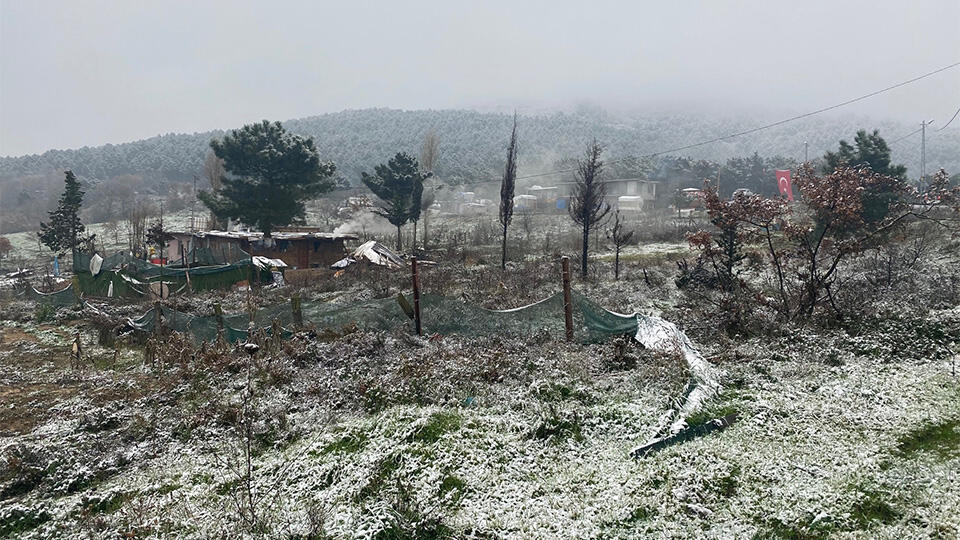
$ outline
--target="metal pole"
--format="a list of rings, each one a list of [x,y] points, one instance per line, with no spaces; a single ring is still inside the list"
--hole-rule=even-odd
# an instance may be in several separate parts
[[[564,301],[565,333],[565,339],[569,342],[573,341],[573,327],[572,310],[571,289],[570,285],[571,281],[569,261],[569,256],[561,256],[562,272],[562,282]]]
[[[418,266],[416,257],[412,255],[411,262],[413,287],[414,303],[414,311],[415,331],[418,336],[422,335],[420,307],[420,290]]]

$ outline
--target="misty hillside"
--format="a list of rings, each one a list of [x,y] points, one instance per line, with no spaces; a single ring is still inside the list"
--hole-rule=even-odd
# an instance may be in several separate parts
[[[511,121],[509,115],[459,110],[431,110],[409,111],[368,108],[286,121],[285,126],[292,131],[314,137],[322,157],[335,162],[341,176],[356,185],[361,170],[368,170],[400,150],[416,152],[425,133],[433,128],[441,138],[441,150],[436,173],[454,183],[498,177]],[[618,118],[592,109],[582,112],[520,117],[521,175],[548,171],[560,160],[580,153],[587,142],[594,137],[607,147],[609,157],[636,156],[658,152],[762,125],[772,119],[690,115],[654,115],[635,118]],[[186,182],[199,172],[210,140],[223,134],[222,130],[203,133],[163,135],[130,143],[66,150],[52,150],[39,155],[0,158],[0,178],[4,181],[68,168],[92,181],[122,175],[140,175],[150,181]],[[889,142],[916,130],[916,126],[887,122],[872,123],[862,118],[810,118],[780,127],[677,153],[692,158],[717,160],[754,154],[802,159],[804,141],[808,141],[811,159],[834,147],[840,138],[851,139],[858,128],[879,129]],[[928,169],[944,167],[951,172],[960,171],[960,130],[950,129],[941,133],[928,132],[927,149]],[[907,165],[911,177],[919,173],[919,133],[893,145],[894,159]]]
[[[613,115],[593,107],[578,110],[520,117],[520,177],[568,168],[593,137],[605,146],[609,173],[614,176],[648,176],[656,180],[696,186],[703,177],[716,177],[716,164],[688,162],[678,167],[662,160],[620,159],[658,153],[722,162],[730,158],[756,154],[767,159],[764,170],[794,166],[803,159],[804,141],[808,141],[810,159],[815,159],[844,138],[851,140],[857,129],[877,129],[890,141],[895,162],[904,163],[911,178],[919,174],[919,133],[898,141],[917,127],[894,123],[874,123],[862,118],[810,118],[753,134],[678,152],[671,149],[760,126],[776,118],[744,115],[661,114],[629,117]],[[55,206],[63,183],[62,170],[70,168],[89,185],[85,216],[89,223],[122,219],[138,200],[164,195],[169,210],[177,210],[193,200],[191,183],[198,175],[201,189],[207,185],[200,171],[211,139],[222,136],[223,130],[204,133],[164,135],[128,143],[70,150],[52,150],[40,155],[0,158],[0,233],[37,229],[38,218]],[[334,161],[341,179],[357,186],[361,171],[368,171],[400,150],[417,154],[425,134],[433,129],[440,137],[440,152],[435,172],[444,182],[459,184],[498,179],[512,119],[509,114],[456,110],[418,110],[369,109],[348,111],[287,121],[286,128],[314,138],[322,158]],[[928,172],[944,166],[952,175],[960,170],[960,130],[952,128],[943,132],[927,132]],[[758,190],[756,179],[751,183],[735,177],[739,174],[724,163],[729,188],[740,186]],[[530,182],[551,183],[561,177],[537,178]]]

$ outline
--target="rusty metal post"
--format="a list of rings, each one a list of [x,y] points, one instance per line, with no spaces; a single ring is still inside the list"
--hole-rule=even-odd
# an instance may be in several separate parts
[[[414,303],[414,311],[415,331],[418,336],[422,336],[422,331],[420,309],[420,288],[418,266],[416,257],[412,255],[411,262],[413,287]]]
[[[565,329],[565,335],[566,341],[571,342],[574,336],[573,327],[571,289],[571,281],[569,261],[569,256],[561,256],[562,272],[562,278],[564,305]]]

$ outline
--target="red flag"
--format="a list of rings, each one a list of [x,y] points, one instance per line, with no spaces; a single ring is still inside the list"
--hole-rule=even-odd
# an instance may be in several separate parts
[[[785,195],[789,201],[793,202],[794,200],[792,189],[791,179],[789,170],[775,170],[780,194]]]

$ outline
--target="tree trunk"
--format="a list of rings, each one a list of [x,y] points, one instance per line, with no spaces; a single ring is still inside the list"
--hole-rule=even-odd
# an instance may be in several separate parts
[[[418,220],[414,220],[413,223],[413,229],[412,250],[416,252],[416,246],[417,230]]]
[[[505,271],[506,254],[507,232],[508,229],[506,225],[503,226],[502,247],[501,269]]]
[[[590,229],[589,225],[585,223],[583,227],[582,249],[581,268],[581,278],[586,279],[587,275],[587,259],[589,243],[589,233]]]
[[[397,244],[396,242],[398,252],[402,250],[401,232],[401,228],[398,224],[397,227]]]
[[[428,223],[429,209],[425,210],[423,214],[424,225],[422,239],[423,248],[426,249],[428,248]]]
[[[618,244],[615,249],[615,281],[620,279],[619,278],[619,262],[620,248]]]

